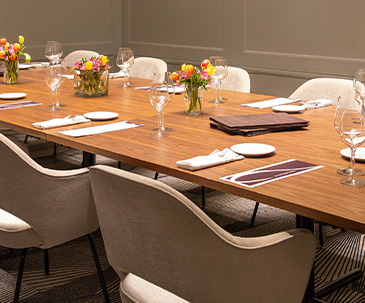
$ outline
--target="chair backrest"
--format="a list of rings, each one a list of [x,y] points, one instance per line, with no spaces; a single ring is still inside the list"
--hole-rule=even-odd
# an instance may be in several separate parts
[[[134,60],[134,63],[130,70],[130,77],[134,77],[152,80],[155,72],[157,75],[156,81],[163,81],[164,79],[164,74],[167,70],[167,66],[166,62],[161,59],[156,58],[144,57],[139,57]]]
[[[244,92],[245,93],[249,93],[250,91],[250,77],[247,71],[241,68],[228,66],[228,73],[227,77],[223,80],[222,89],[236,91]]]
[[[44,168],[39,165],[15,144],[10,140],[0,133],[0,208],[24,221],[31,226],[38,235],[42,243],[41,248],[49,248],[77,238],[96,230],[99,227],[87,168],[71,170],[58,171]]]
[[[90,169],[91,182],[100,225],[109,263],[123,280],[127,273],[132,273],[171,292],[188,301],[201,303],[228,302],[300,302],[304,294],[314,257],[316,245],[314,235],[305,230],[295,230],[258,238],[241,238],[233,236],[218,226],[200,209],[183,195],[165,184],[139,175],[105,166],[95,166]]]
[[[82,58],[86,58],[88,59],[92,57],[93,56],[97,56],[99,55],[97,52],[89,50],[77,50],[68,54],[64,59],[67,67],[73,67],[76,62],[80,59]]]
[[[339,96],[353,94],[353,81],[347,79],[325,78],[315,78],[307,81],[294,91],[288,98],[306,100],[327,99],[332,101],[337,102]]]

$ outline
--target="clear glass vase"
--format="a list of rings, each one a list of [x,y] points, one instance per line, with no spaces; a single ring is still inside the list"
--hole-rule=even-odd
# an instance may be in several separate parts
[[[89,71],[82,71],[74,70],[74,88],[76,96],[87,97],[97,97],[104,96],[108,95],[108,84],[109,80],[108,74],[108,70],[104,71],[97,72]]]
[[[201,86],[191,84],[185,86],[184,98],[185,114],[190,115],[199,115],[203,113],[203,107],[202,109],[203,101],[203,91]]]
[[[15,84],[18,82],[19,74],[19,60],[15,60],[17,61],[5,61],[4,64],[5,68],[4,75],[4,83],[9,84]]]

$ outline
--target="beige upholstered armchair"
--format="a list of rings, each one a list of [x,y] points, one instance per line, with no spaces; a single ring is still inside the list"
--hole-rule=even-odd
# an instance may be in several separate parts
[[[67,67],[73,67],[76,62],[80,59],[82,58],[86,58],[88,59],[92,57],[93,56],[97,56],[99,55],[97,52],[89,50],[75,50],[67,55],[64,59]]]
[[[328,99],[332,101],[337,102],[339,96],[344,95],[353,94],[353,81],[348,79],[326,78],[315,78],[307,81],[294,91],[289,97],[289,98],[305,100],[310,101],[308,100],[323,99]]]
[[[130,299],[133,295],[128,290],[139,288],[146,289],[151,286],[148,281],[190,302],[204,303],[225,302],[235,303],[272,302],[299,303],[303,297],[309,278],[316,249],[315,237],[309,231],[298,229],[257,238],[246,238],[236,237],[225,231],[212,221],[201,209],[180,193],[161,182],[104,165],[90,168],[91,183],[103,238],[109,262],[122,280],[120,290],[123,302],[138,302]],[[126,287],[127,281],[130,287]]]
[[[152,80],[154,76],[155,72],[159,78],[155,80],[157,81],[163,81],[164,79],[164,73],[167,72],[167,66],[166,62],[161,59],[148,57],[139,57],[134,60],[134,64],[133,65],[130,69],[130,77],[134,77]]]
[[[0,134],[0,245],[6,247],[14,249],[23,249],[14,298],[14,302],[18,302],[25,259],[28,248],[37,247],[44,249],[46,274],[48,274],[48,249],[88,234],[106,300],[109,301],[96,252],[90,233],[98,229],[99,225],[91,189],[88,168],[60,171],[43,168],[35,162],[21,149],[4,135]]]
[[[238,91],[246,93],[250,93],[250,77],[247,71],[241,68],[228,66],[228,72],[227,76],[222,82],[222,89],[227,90]]]

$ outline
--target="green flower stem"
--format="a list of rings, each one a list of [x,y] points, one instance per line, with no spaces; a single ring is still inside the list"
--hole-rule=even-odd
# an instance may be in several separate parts
[[[197,85],[190,84],[186,86],[186,91],[190,102],[189,107],[187,111],[187,113],[189,113],[193,111],[201,111],[202,106],[200,97],[199,96],[199,88],[201,88]]]
[[[17,83],[19,75],[18,70],[18,65],[19,61],[17,60],[15,61],[5,61],[5,65],[7,70],[7,74],[5,76],[5,82],[10,84],[15,83]]]

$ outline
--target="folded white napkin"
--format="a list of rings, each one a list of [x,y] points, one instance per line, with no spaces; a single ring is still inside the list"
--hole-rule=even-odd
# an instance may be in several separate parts
[[[70,125],[86,122],[90,122],[91,120],[85,118],[84,116],[80,115],[81,116],[77,115],[73,118],[68,116],[64,118],[57,118],[41,122],[32,123],[34,127],[40,129],[46,129],[53,128]]]
[[[59,131],[61,134],[70,136],[75,137],[87,136],[92,135],[110,132],[114,131],[127,129],[136,127],[143,126],[143,124],[136,124],[131,122],[125,121],[121,121],[123,122],[118,122],[96,126],[84,128],[69,130],[63,131]]]
[[[109,73],[109,78],[115,78],[124,77],[124,72],[122,71],[114,73]]]
[[[238,154],[227,148],[221,151],[217,149],[213,151],[210,155],[206,156],[199,156],[192,158],[184,160],[178,161],[176,163],[179,167],[190,170],[196,170],[217,165],[234,161],[244,159],[244,156]]]
[[[245,106],[249,107],[262,109],[279,105],[282,105],[297,102],[295,101],[299,101],[299,99],[278,98],[276,98],[274,99],[273,99],[262,101],[251,103],[245,104],[241,104],[241,106]]]
[[[318,108],[332,105],[334,102],[330,100],[326,99],[316,99],[318,100],[313,100],[305,102],[304,104],[306,108],[307,109]]]

